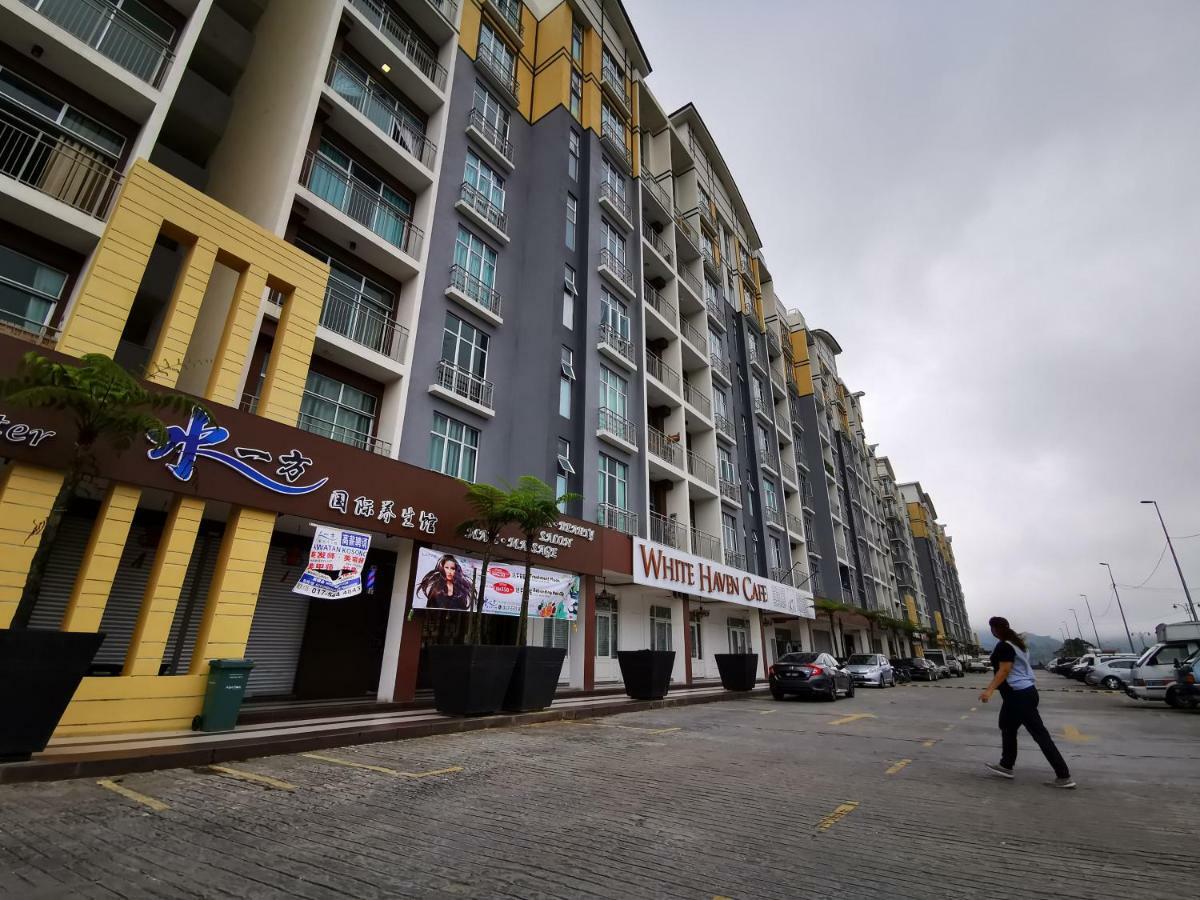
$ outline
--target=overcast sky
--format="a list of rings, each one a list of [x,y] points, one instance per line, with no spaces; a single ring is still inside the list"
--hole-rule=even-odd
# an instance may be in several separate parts
[[[1173,536],[1200,534],[1200,25],[1200,1],[944,2],[625,0],[654,70],[648,84],[668,111],[694,101],[719,144],[755,218],[779,295],[842,343],[839,371],[854,390],[864,390],[867,437],[891,458],[900,480],[921,480],[952,536],[973,626],[982,631],[990,614],[1005,614],[1019,630],[1057,635],[1072,606],[1091,635],[1080,592],[1088,593],[1102,635],[1123,633],[1102,560],[1112,563],[1119,585],[1139,585],[1151,572],[1165,545],[1158,522],[1143,498],[1158,498]],[[1186,618],[1178,577],[1168,554],[1144,588],[1121,591],[1132,630]],[[1177,542],[1185,572],[1200,599],[1200,536]]]

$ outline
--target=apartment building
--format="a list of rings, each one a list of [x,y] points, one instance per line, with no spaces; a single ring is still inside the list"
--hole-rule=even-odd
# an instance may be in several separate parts
[[[908,518],[907,505],[899,488],[891,462],[885,455],[875,458],[875,476],[879,493],[882,498],[885,528],[889,543],[892,568],[891,581],[901,602],[904,620],[924,628],[929,628],[932,624],[927,607],[913,535]]]
[[[937,512],[931,498],[918,481],[898,485],[907,508],[907,515],[927,606],[939,645],[959,649],[969,646],[973,643],[973,636],[965,606],[965,601],[950,538],[944,526],[937,521]]]

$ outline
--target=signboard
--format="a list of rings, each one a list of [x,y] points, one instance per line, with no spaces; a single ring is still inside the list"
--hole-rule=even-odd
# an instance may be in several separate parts
[[[811,593],[662,545],[633,538],[633,579],[635,583],[750,607],[812,619],[816,617]]]
[[[322,599],[340,599],[360,594],[362,590],[362,573],[370,543],[370,535],[333,527],[317,526],[310,551],[308,564],[292,592]]]
[[[420,548],[418,555],[413,601],[414,608],[468,611],[472,608],[481,579],[481,560],[447,553],[427,548]],[[579,578],[572,574],[534,568],[531,572],[529,614],[530,618],[551,618],[573,620],[577,619],[579,600]],[[524,580],[524,567],[500,563],[490,563],[482,611],[487,614],[519,616]]]

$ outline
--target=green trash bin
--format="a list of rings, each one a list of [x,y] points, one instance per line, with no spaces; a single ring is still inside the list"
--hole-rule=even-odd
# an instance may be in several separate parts
[[[212,659],[210,667],[202,713],[193,720],[193,729],[208,732],[230,731],[235,727],[250,673],[255,663],[245,659]]]

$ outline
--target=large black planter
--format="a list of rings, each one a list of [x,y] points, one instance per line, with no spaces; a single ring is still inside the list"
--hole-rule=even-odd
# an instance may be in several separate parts
[[[44,749],[104,638],[104,633],[66,632],[38,629],[0,630],[0,762],[21,761]]]
[[[757,680],[758,666],[758,655],[754,653],[729,653],[725,654],[714,654],[718,667],[722,685],[726,690],[735,691],[749,691],[753,689]]]
[[[675,655],[675,651],[648,650],[618,651],[617,655],[627,695],[636,700],[651,700],[662,699],[668,693]]]
[[[469,716],[494,714],[501,708],[514,668],[517,648],[513,646],[464,644],[432,646],[428,649],[436,709],[446,715]]]
[[[562,667],[566,654],[566,649],[533,646],[517,647],[516,661],[502,707],[505,711],[522,712],[545,709],[551,705],[555,696]]]

